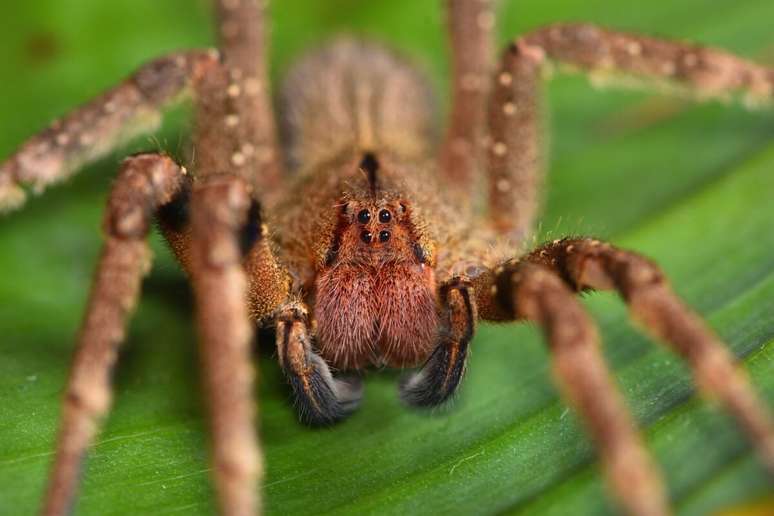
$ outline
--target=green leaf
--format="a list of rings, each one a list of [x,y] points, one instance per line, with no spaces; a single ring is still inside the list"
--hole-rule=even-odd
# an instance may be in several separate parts
[[[552,159],[542,237],[553,238],[568,233],[593,233],[651,256],[663,266],[677,290],[726,339],[771,407],[774,401],[774,116],[716,104],[699,106],[640,93],[596,90],[579,77],[557,77],[550,86]],[[460,398],[450,410],[426,414],[405,409],[396,398],[396,372],[376,372],[367,379],[365,404],[353,418],[329,430],[311,430],[298,424],[268,340],[259,352],[261,433],[268,466],[264,490],[269,513],[418,513],[613,514],[590,442],[554,388],[548,373],[549,357],[535,328],[522,325],[482,325],[474,342],[469,372]],[[120,155],[115,154],[0,221],[0,514],[31,514],[37,510],[52,457],[60,399],[99,246],[101,211]],[[153,239],[158,261],[149,278],[115,377],[115,406],[87,461],[77,508],[79,514],[211,513],[215,508],[208,463],[206,421],[200,395],[190,296],[184,279],[158,237]],[[172,49],[212,44],[207,3],[187,0],[38,0],[4,4],[0,39],[0,157],[52,119],[123,77],[144,60]],[[726,415],[697,398],[688,371],[675,357],[630,328],[624,307],[611,295],[597,294],[584,301],[600,324],[607,358],[664,474],[679,515],[701,514],[772,495],[772,485],[743,435]],[[656,0],[635,5],[611,0],[557,0],[550,2],[507,2],[501,19],[503,39],[551,21],[579,18],[625,29],[699,40],[763,60],[772,60],[772,1]],[[377,36],[404,50],[427,68],[440,91],[446,92],[447,70],[439,2],[406,0],[328,1],[285,0],[274,4],[273,73],[278,78],[293,56],[334,32],[344,29]],[[141,141],[132,148],[179,150],[187,128],[183,111],[156,137]]]

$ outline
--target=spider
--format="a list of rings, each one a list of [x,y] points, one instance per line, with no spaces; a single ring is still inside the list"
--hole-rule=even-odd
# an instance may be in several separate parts
[[[662,484],[600,354],[596,329],[574,293],[592,289],[617,291],[644,328],[688,361],[700,386],[734,414],[769,466],[774,469],[774,424],[731,355],[702,321],[675,296],[657,265],[644,257],[593,238],[567,237],[525,250],[533,230],[542,178],[539,117],[541,72],[552,61],[592,73],[620,73],[646,84],[664,84],[705,99],[739,93],[759,102],[771,101],[774,72],[722,51],[617,32],[585,24],[559,24],[537,29],[512,41],[495,61],[492,37],[495,21],[492,1],[451,1],[448,5],[454,76],[451,120],[438,148],[433,145],[432,96],[419,71],[390,51],[369,42],[342,38],[312,52],[290,71],[282,94],[282,131],[276,131],[266,76],[263,5],[250,0],[218,0],[220,51],[190,51],[162,57],[142,67],[131,78],[32,137],[0,166],[0,204],[7,212],[24,204],[25,186],[39,192],[136,135],[153,129],[163,111],[181,96],[192,96],[197,107],[192,174],[163,153],[140,153],[124,160],[109,198],[104,221],[106,236],[64,401],[59,441],[43,512],[64,513],[73,499],[80,460],[110,402],[110,374],[149,259],[146,240],[154,218],[193,283],[206,389],[212,421],[214,477],[223,513],[246,514],[259,511],[260,447],[254,436],[250,357],[253,322],[276,327],[277,358],[292,387],[300,419],[311,425],[330,425],[353,413],[363,393],[359,372],[370,367],[418,368],[401,381],[400,394],[407,405],[430,408],[448,402],[462,382],[476,321],[532,321],[544,332],[559,384],[596,441],[612,493],[629,514],[666,514],[669,508]],[[486,210],[478,210],[478,189],[485,189]]]

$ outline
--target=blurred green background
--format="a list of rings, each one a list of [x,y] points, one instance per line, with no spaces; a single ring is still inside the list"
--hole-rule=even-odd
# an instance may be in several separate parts
[[[596,90],[579,77],[557,77],[549,87],[552,159],[542,237],[549,238],[568,233],[592,233],[646,253],[662,264],[677,289],[727,339],[772,407],[774,401],[774,118],[771,111],[754,113],[737,106],[701,105],[634,92]],[[475,341],[467,381],[453,409],[424,414],[407,410],[397,401],[395,372],[370,375],[363,408],[347,422],[329,430],[310,430],[296,423],[289,392],[272,358],[272,342],[263,340],[259,358],[261,430],[268,465],[264,491],[269,513],[612,514],[591,445],[550,382],[547,354],[534,327],[482,325]],[[37,509],[54,445],[58,405],[100,243],[100,216],[120,152],[88,168],[68,184],[54,188],[0,222],[0,514],[33,514]],[[210,513],[214,511],[189,293],[181,274],[158,237],[152,238],[158,264],[149,278],[117,372],[115,407],[87,462],[77,514]],[[173,49],[207,46],[213,41],[207,2],[192,0],[35,0],[4,3],[0,20],[0,157],[4,157],[47,122],[117,81],[147,59]],[[687,370],[670,354],[635,332],[627,323],[625,309],[610,295],[598,294],[584,300],[601,325],[605,353],[664,473],[679,514],[696,515],[772,497],[772,486],[743,436],[726,416],[696,397]],[[504,1],[501,39],[555,20],[588,20],[624,29],[691,39],[723,47],[774,64],[774,2],[757,0],[656,0],[634,3],[607,0]],[[272,72],[276,80],[296,54],[337,30],[374,34],[411,54],[426,67],[442,95],[446,95],[447,66],[439,2],[427,0],[284,0],[273,5]],[[141,139],[130,148],[179,150],[188,130],[186,110],[177,111],[158,135]]]

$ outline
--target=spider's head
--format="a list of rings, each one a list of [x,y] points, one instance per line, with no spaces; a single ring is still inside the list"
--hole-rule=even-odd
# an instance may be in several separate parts
[[[389,263],[422,262],[416,257],[419,247],[412,234],[412,225],[408,211],[408,204],[404,200],[360,198],[351,197],[342,205],[337,240],[327,256],[326,265],[336,265],[349,264],[377,268]]]
[[[353,183],[338,206],[338,222],[325,262],[316,279],[315,314],[317,325],[318,347],[323,357],[336,367],[343,369],[359,368],[371,364],[403,367],[417,364],[426,358],[434,344],[437,326],[436,291],[434,272],[412,215],[411,202],[395,188],[385,188],[378,180],[379,163],[368,153],[359,167],[365,172],[362,182]]]

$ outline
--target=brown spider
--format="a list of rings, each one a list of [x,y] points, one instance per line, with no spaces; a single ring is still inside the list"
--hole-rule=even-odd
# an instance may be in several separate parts
[[[400,384],[406,404],[431,408],[447,401],[459,387],[476,321],[532,321],[541,327],[552,352],[556,377],[598,444],[610,486],[624,509],[633,515],[667,514],[665,490],[600,355],[596,330],[573,293],[588,289],[617,290],[641,324],[689,362],[701,387],[734,414],[770,468],[774,470],[774,423],[728,351],[700,319],[674,295],[656,265],[641,256],[590,238],[565,238],[521,253],[533,227],[541,178],[538,83],[545,63],[553,61],[592,73],[621,73],[644,84],[663,83],[704,99],[740,93],[755,101],[770,102],[774,94],[774,72],[721,51],[615,32],[584,24],[561,24],[539,29],[515,40],[492,65],[494,19],[492,0],[449,1],[454,70],[452,119],[436,157],[433,149],[431,96],[419,74],[403,60],[376,45],[349,39],[336,40],[305,58],[290,72],[283,94],[284,146],[278,147],[266,76],[263,9],[257,0],[217,0],[221,51],[186,52],[163,57],[143,67],[129,79],[32,138],[0,166],[0,207],[9,211],[24,203],[24,185],[40,192],[138,133],[154,129],[164,108],[182,95],[192,95],[196,105],[194,178],[166,155],[142,154],[125,159],[106,208],[105,230],[107,234],[65,398],[57,452],[45,505],[45,514],[64,514],[72,501],[81,458],[110,402],[110,374],[149,259],[146,239],[154,216],[193,283],[213,434],[214,474],[223,513],[248,514],[259,511],[260,449],[254,435],[251,356],[252,321],[276,325],[278,359],[292,387],[301,419],[312,425],[335,423],[357,408],[362,389],[357,372],[370,366],[421,367]],[[475,208],[479,183],[487,184],[488,209],[482,215]]]

